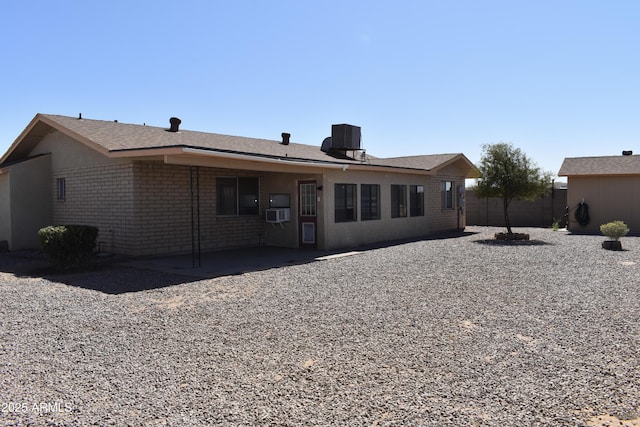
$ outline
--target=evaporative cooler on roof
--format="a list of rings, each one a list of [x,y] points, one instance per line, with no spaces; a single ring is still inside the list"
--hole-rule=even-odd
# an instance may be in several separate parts
[[[331,142],[330,148],[336,150],[360,150],[361,142],[361,127],[345,124],[338,124],[336,125],[332,125]]]

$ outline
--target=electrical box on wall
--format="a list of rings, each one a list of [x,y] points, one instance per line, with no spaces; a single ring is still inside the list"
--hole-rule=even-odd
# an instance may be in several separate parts
[[[290,221],[290,208],[271,208],[266,210],[266,222],[271,223],[279,223],[286,222]]]

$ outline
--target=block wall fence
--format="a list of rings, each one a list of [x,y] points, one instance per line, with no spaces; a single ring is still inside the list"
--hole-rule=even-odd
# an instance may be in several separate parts
[[[556,189],[550,194],[541,196],[532,201],[513,201],[508,209],[512,227],[550,227],[555,219],[559,220],[560,227],[565,227],[564,218],[565,208],[567,204],[567,189]],[[478,198],[472,188],[467,190],[465,195],[466,219],[468,225],[489,226],[505,227],[504,218],[503,201],[499,198]]]

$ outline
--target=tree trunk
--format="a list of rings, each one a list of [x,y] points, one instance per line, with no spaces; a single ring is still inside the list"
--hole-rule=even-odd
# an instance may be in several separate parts
[[[504,212],[505,224],[507,231],[508,234],[512,234],[512,232],[509,215],[508,212],[509,200],[506,198],[504,198],[503,201]]]

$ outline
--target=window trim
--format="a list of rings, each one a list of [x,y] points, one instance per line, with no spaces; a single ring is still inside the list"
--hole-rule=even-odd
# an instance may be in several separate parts
[[[409,216],[414,217],[418,217],[425,216],[425,199],[424,195],[425,191],[425,187],[422,185],[409,185]],[[414,213],[414,208],[419,208],[419,213]],[[418,204],[414,202],[419,202],[419,206],[413,206]]]
[[[256,176],[220,176],[216,178],[216,217],[250,217],[259,216],[260,212],[260,177]],[[255,212],[247,213],[241,213],[241,202],[240,181],[244,179],[249,180],[255,180],[257,192],[256,195],[256,207],[250,207],[250,209],[255,209]],[[234,213],[221,213],[221,199],[220,186],[222,180],[229,180],[227,181],[235,180],[235,187],[234,191],[235,201]]]
[[[299,217],[316,217],[318,212],[317,211],[317,188],[316,182],[303,182],[305,181],[297,183],[299,187],[298,192],[299,198],[298,205],[299,211],[298,213]],[[306,191],[310,189],[313,191]]]
[[[442,180],[441,183],[441,210],[454,210],[454,194],[455,182],[448,180]],[[448,183],[449,185],[449,190],[446,189]]]
[[[357,203],[358,197],[357,184],[349,183],[336,183],[334,186],[334,223],[354,222],[358,220]],[[344,216],[339,215],[339,199],[338,201],[339,194],[338,189],[343,185],[345,190],[344,195],[344,208],[340,208],[345,212]],[[349,198],[349,191],[346,189],[351,189],[353,194]],[[352,215],[347,215],[348,211],[352,209]]]
[[[360,189],[361,221],[381,220],[381,206],[380,199],[381,191],[380,184],[372,184],[360,183]],[[372,200],[371,193],[372,188],[376,188],[375,200]],[[367,191],[369,198],[366,202],[365,199],[365,186],[368,190]],[[375,213],[372,214],[373,209],[370,208],[375,204]]]
[[[56,200],[60,201],[62,202],[66,200],[66,178],[62,177],[63,178],[56,178]]]
[[[407,203],[407,184],[391,184],[390,204],[391,212],[391,218],[405,218],[408,216]],[[402,195],[401,200],[397,196]],[[399,191],[401,188],[401,192]]]

